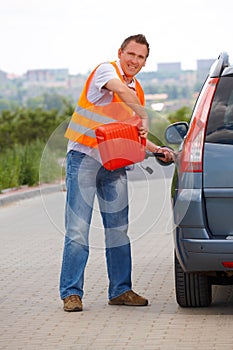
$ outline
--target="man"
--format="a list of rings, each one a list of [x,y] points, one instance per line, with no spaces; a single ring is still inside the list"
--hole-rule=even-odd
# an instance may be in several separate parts
[[[138,34],[126,38],[118,51],[118,61],[103,63],[96,67],[87,80],[65,135],[69,139],[67,157],[67,171],[66,176],[67,194],[65,220],[66,232],[60,281],[60,294],[64,304],[64,311],[82,311],[83,307],[82,303],[84,280],[84,272],[89,253],[89,247],[88,238],[95,195],[97,197],[105,231],[106,257],[109,282],[108,297],[109,295],[109,305],[145,306],[149,303],[147,299],[137,294],[132,290],[131,273],[131,257],[130,242],[127,235],[128,221],[127,177],[125,168],[109,171],[102,166],[94,130],[100,125],[116,121],[129,121],[136,115],[142,121],[138,131],[141,137],[147,137],[148,129],[148,119],[144,106],[144,93],[135,76],[145,64],[149,53],[149,45],[144,35]],[[165,148],[160,150],[165,154],[165,161],[171,160],[172,154]],[[155,152],[159,147],[147,141],[147,148]]]

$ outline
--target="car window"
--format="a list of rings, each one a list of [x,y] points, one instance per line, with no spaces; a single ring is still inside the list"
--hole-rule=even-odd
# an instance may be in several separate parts
[[[232,75],[227,77],[222,77],[217,87],[210,111],[207,128],[206,135],[206,142],[214,143],[233,144],[233,79]]]

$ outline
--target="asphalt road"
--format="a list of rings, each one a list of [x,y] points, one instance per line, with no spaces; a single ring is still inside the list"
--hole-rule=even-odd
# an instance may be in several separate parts
[[[108,306],[107,301],[107,288],[108,284],[105,264],[103,231],[97,204],[94,211],[90,240],[91,250],[85,277],[84,311],[80,313],[65,313],[62,309],[62,303],[59,298],[58,287],[64,235],[64,225],[63,216],[66,191],[60,191],[49,194],[41,191],[41,195],[2,206],[0,210],[0,259],[1,265],[0,276],[1,290],[0,303],[1,307],[0,318],[0,349],[20,350],[71,349],[78,350],[95,349],[133,349],[174,350],[178,349],[233,350],[233,297],[232,286],[213,287],[213,303],[209,308],[197,309],[180,309],[176,303],[174,291],[173,260],[172,214],[170,196],[170,188],[172,168],[162,168],[150,163],[154,170],[153,174],[147,176],[140,167],[130,174],[129,188],[130,198],[130,234],[132,245],[133,267],[133,290],[149,298],[149,306],[140,308],[121,306]]]

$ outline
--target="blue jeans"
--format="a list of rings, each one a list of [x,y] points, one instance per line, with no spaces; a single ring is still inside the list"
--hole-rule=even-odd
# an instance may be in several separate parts
[[[109,282],[108,297],[111,299],[116,297],[131,289],[131,255],[130,242],[127,235],[128,225],[128,203],[127,178],[125,169],[120,169],[113,171],[106,170],[99,162],[83,153],[75,151],[70,151],[67,156],[67,171],[66,175],[67,193],[65,217],[66,236],[65,237],[63,257],[60,280],[60,295],[62,299],[74,294],[83,297],[84,276],[84,272],[89,253],[89,232],[93,208],[94,198],[97,196],[105,232],[106,257]]]

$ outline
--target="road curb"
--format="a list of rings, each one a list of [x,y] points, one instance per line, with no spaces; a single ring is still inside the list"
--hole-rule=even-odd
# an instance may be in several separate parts
[[[63,182],[62,184],[44,185],[37,186],[36,188],[30,188],[30,187],[14,189],[7,191],[6,193],[0,194],[0,207],[3,206],[19,201],[26,199],[32,198],[38,196],[42,194],[48,194],[65,190],[65,185]]]

